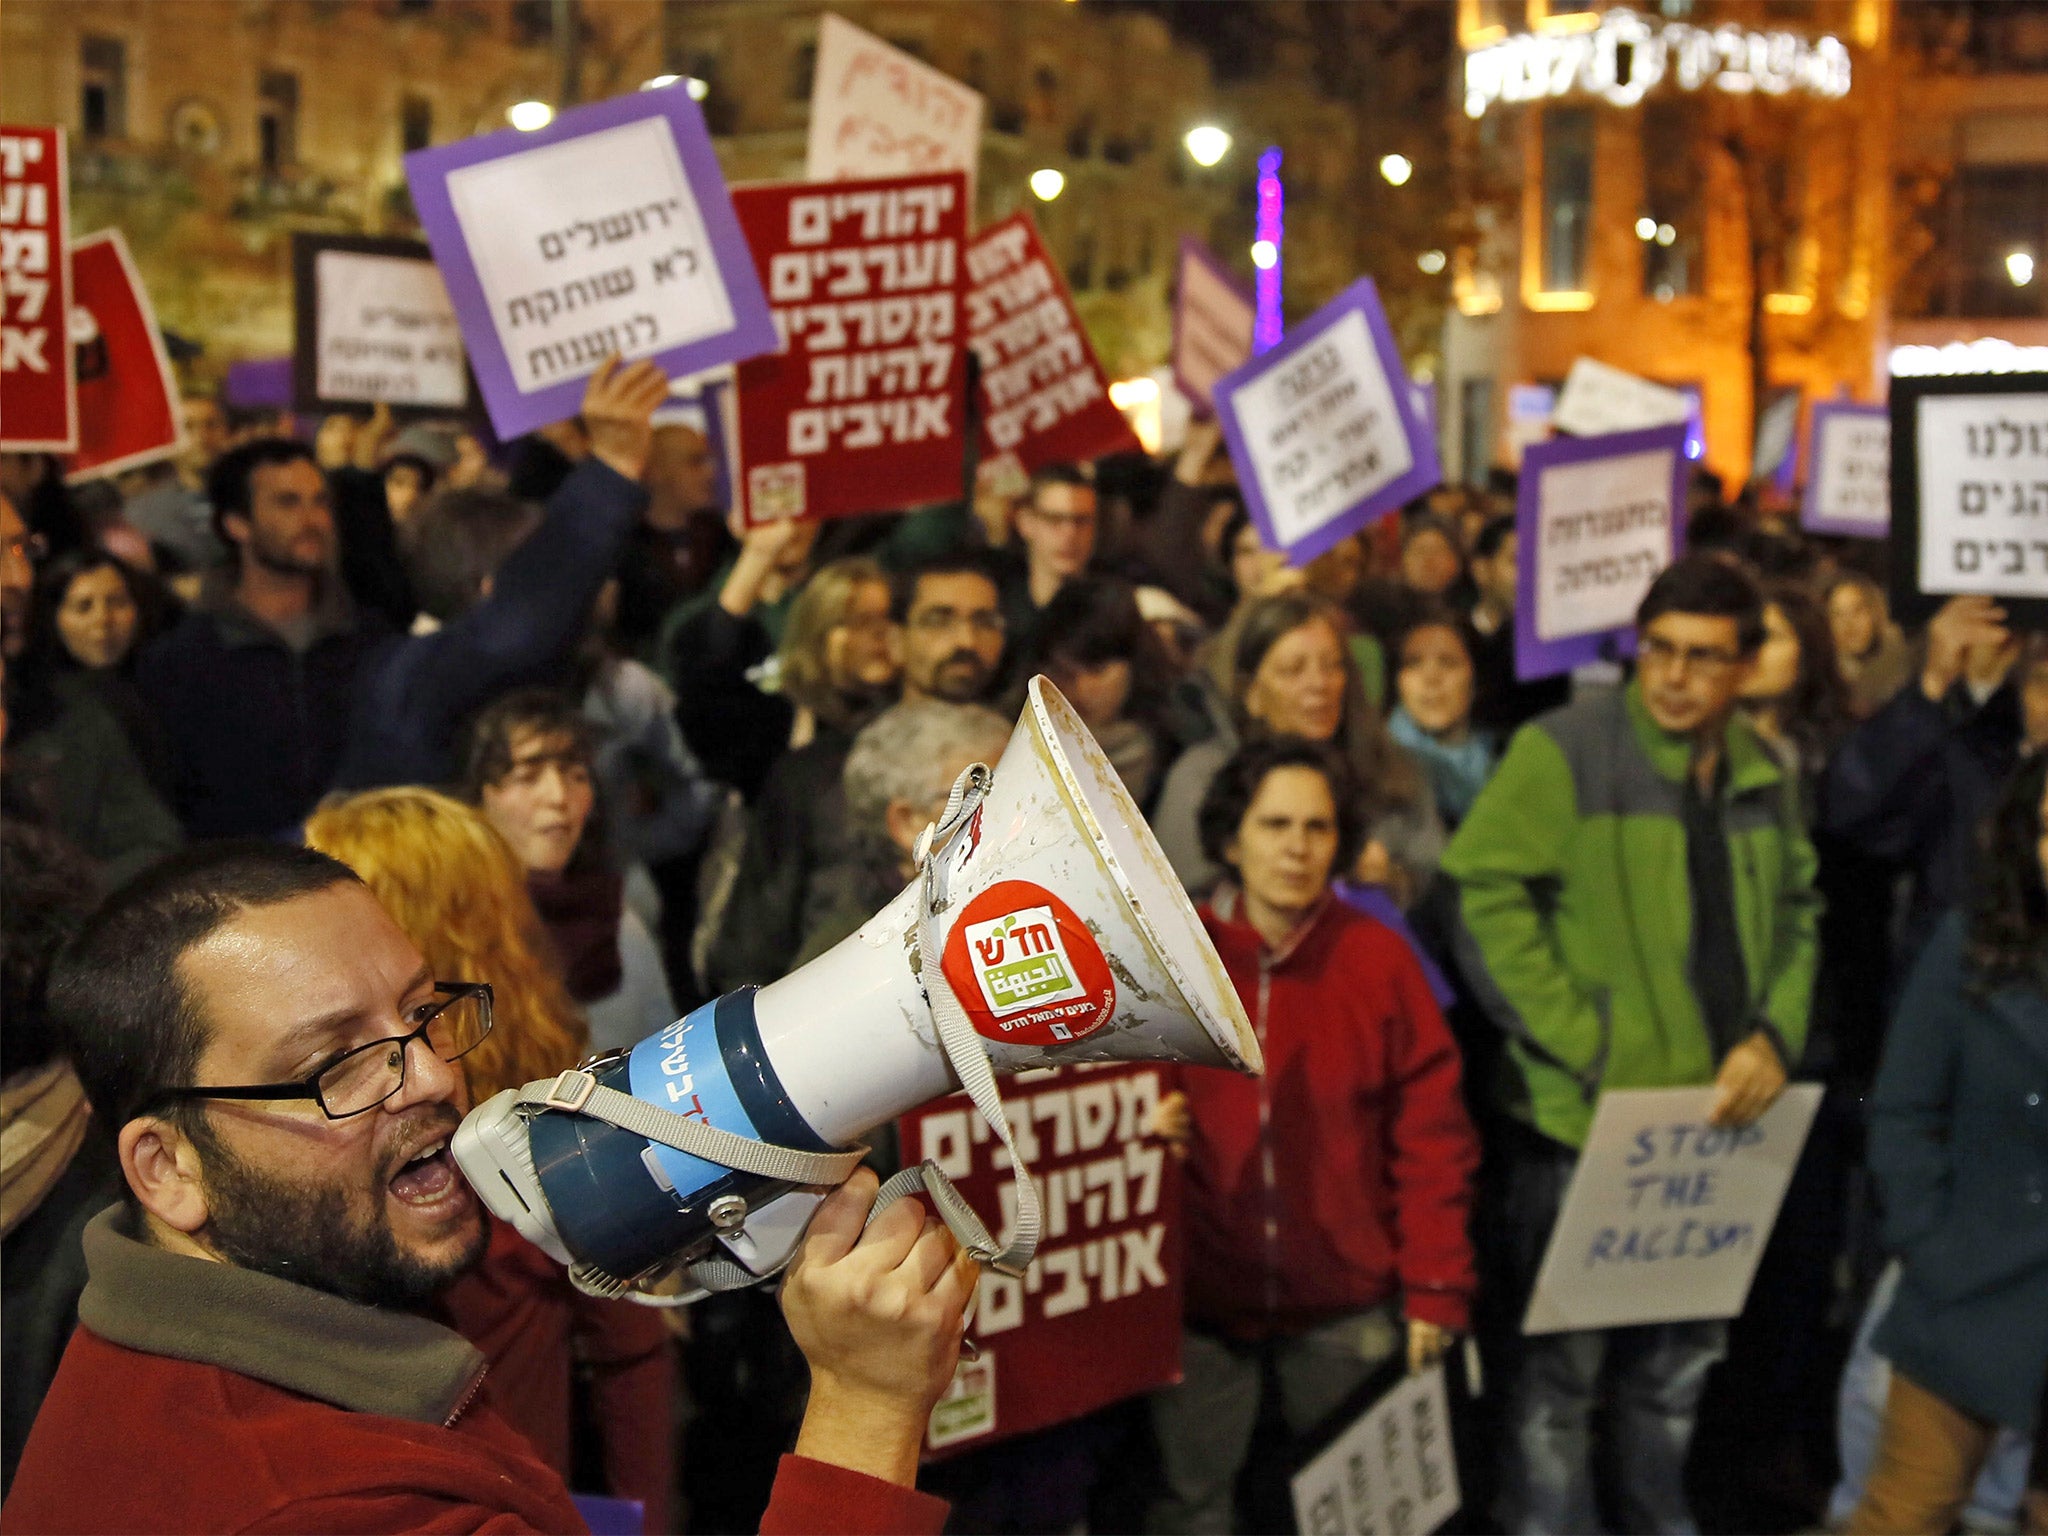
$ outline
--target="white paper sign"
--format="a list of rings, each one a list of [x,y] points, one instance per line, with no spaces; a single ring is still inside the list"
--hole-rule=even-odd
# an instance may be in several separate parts
[[[2015,598],[2048,598],[2048,393],[1932,396],[1919,400],[1916,424],[1920,500],[1919,589],[1930,594],[1986,593]]]
[[[1548,1247],[1522,1328],[1528,1334],[1734,1317],[1741,1310],[1823,1092],[1819,1085],[1795,1084],[1756,1123],[1740,1130],[1721,1130],[1706,1123],[1716,1088],[1631,1090],[1603,1093]]]
[[[1751,475],[1752,482],[1762,482],[1776,475],[1793,449],[1801,401],[1797,391],[1789,391],[1766,408],[1757,423]]]
[[[451,171],[446,176],[447,191],[517,390],[526,394],[585,374],[610,351],[635,359],[719,335],[734,328],[734,309],[667,120],[652,117]]]
[[[434,262],[329,249],[315,255],[315,391],[321,399],[367,401],[428,408],[461,408],[467,400],[468,386],[459,322]]]
[[[1551,424],[1557,431],[1585,437],[1686,422],[1691,414],[1690,402],[1682,392],[1661,386],[1584,356],[1573,363],[1557,401]]]
[[[1651,582],[1672,560],[1673,451],[1653,450],[1539,469],[1537,540],[1523,542],[1520,558],[1534,563],[1537,639],[1546,642],[1629,627]]]
[[[1443,1369],[1439,1367],[1403,1379],[1292,1479],[1291,1488],[1298,1530],[1306,1536],[1429,1536],[1455,1513],[1461,1504]]]
[[[828,13],[821,18],[809,126],[806,179],[814,181],[883,178],[957,170],[967,173],[970,207],[978,166],[984,103],[981,94],[838,16]]]
[[[1885,415],[1840,413],[1819,416],[1812,452],[1813,464],[1809,524],[1818,531],[1852,530],[1882,538],[1890,525],[1889,460],[1890,421]]]
[[[1234,391],[1232,402],[1277,544],[1284,548],[1296,544],[1413,468],[1415,462],[1392,391],[1393,386],[1373,344],[1365,315],[1355,311],[1343,315],[1314,345]]]

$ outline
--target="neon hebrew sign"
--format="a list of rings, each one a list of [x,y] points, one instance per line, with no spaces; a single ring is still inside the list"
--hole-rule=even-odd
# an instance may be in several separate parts
[[[1848,94],[1852,72],[1849,48],[1833,35],[1810,39],[1783,31],[1757,32],[1731,24],[1709,29],[1678,22],[1658,23],[1624,8],[1606,11],[1596,28],[1571,34],[1520,34],[1471,50],[1465,58],[1465,112],[1476,120],[1495,103],[1520,104],[1584,92],[1621,107],[1637,105],[1653,88],[1668,80],[1687,92],[1712,87],[1725,93],[1779,96],[1797,92],[1832,101]]]

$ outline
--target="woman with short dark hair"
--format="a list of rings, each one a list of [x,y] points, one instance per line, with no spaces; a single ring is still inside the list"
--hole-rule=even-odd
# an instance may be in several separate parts
[[[1332,877],[1353,862],[1368,830],[1346,761],[1328,744],[1273,736],[1244,746],[1215,772],[1197,816],[1204,850],[1229,873],[1199,915],[1258,1033],[1266,1061],[1262,1077],[1183,1067],[1161,1111],[1158,1128],[1185,1151],[1187,1236],[1183,1383],[1153,1398],[1165,1486],[1149,1522],[1155,1530],[1230,1530],[1235,1479],[1248,1457],[1267,1371],[1277,1376],[1283,1416],[1297,1442],[1310,1436],[1386,1360],[1422,1370],[1466,1327],[1475,1278],[1466,1218],[1479,1147],[1462,1103],[1458,1052],[1413,952],[1391,930],[1332,897]]]
[[[2002,1425],[2034,1434],[2035,1448],[2023,1519],[2027,1529],[2048,1531],[2048,1217],[2048,826],[2048,757],[2036,756],[2011,781],[1980,838],[1973,909],[1948,918],[1922,953],[1890,1029],[1871,1104],[1869,1158],[1882,1198],[1887,1243],[1904,1261],[1896,1300],[1874,1340],[1893,1365],[1875,1465],[1847,1528],[1854,1533],[1951,1530]]]

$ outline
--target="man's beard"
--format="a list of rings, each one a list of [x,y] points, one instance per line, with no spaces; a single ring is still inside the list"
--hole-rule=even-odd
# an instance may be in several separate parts
[[[980,702],[988,686],[990,671],[978,653],[960,649],[933,668],[930,692],[934,697],[947,702],[963,704]],[[971,671],[955,667],[961,663],[969,664]]]
[[[204,1236],[221,1257],[239,1266],[368,1305],[414,1311],[432,1301],[457,1277],[481,1259],[489,1243],[489,1217],[478,1202],[478,1234],[475,1242],[453,1260],[434,1264],[402,1249],[383,1209],[383,1185],[374,1190],[375,1212],[366,1222],[356,1216],[347,1190],[339,1185],[311,1186],[269,1175],[235,1156],[217,1136],[201,1134],[210,1217]]]
[[[274,545],[260,538],[252,538],[245,547],[250,558],[264,569],[278,575],[306,577],[322,577],[329,573],[332,563],[328,551],[317,559],[309,561],[293,553],[289,542]]]

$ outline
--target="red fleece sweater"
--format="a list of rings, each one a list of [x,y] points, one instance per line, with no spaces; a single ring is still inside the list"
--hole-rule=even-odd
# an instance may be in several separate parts
[[[1281,952],[1270,952],[1253,928],[1229,915],[1234,905],[1226,892],[1200,914],[1262,1040],[1266,1072],[1258,1079],[1222,1070],[1183,1068],[1178,1085],[1189,1095],[1194,1134],[1187,1165],[1187,1311],[1191,1320],[1247,1340],[1292,1332],[1400,1297],[1407,1317],[1465,1329],[1476,1279],[1467,1224],[1478,1143],[1461,1100],[1459,1054],[1414,954],[1392,930],[1332,899],[1326,902]]]
[[[0,1518],[0,1533],[301,1532],[561,1533],[586,1530],[558,1477],[486,1402],[473,1398],[446,1427],[343,1409],[226,1369],[122,1348],[81,1327],[75,1334],[25,1448],[17,1477]],[[866,1476],[793,1456],[784,1458],[761,1529],[765,1532],[939,1532],[948,1506],[936,1498]]]

